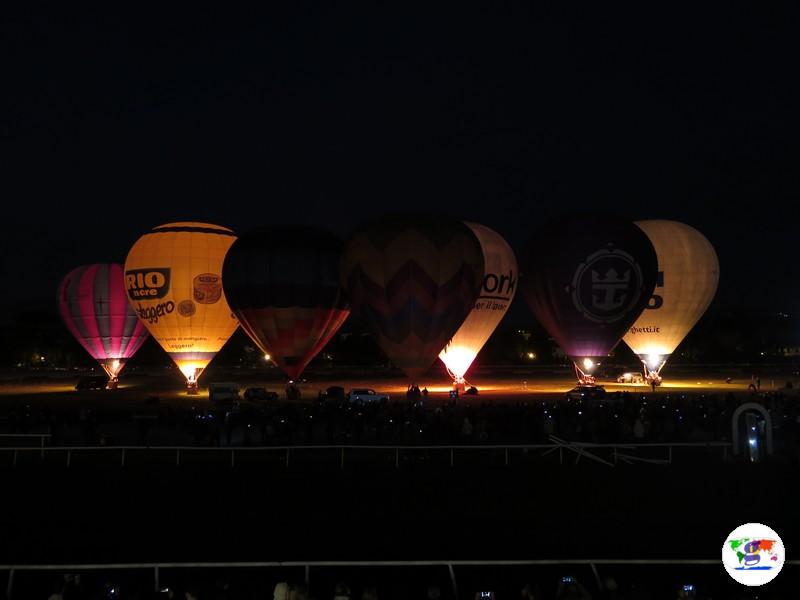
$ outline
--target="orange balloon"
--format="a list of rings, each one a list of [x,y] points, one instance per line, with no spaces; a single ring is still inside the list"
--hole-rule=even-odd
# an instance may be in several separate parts
[[[153,336],[172,359],[184,375],[190,387],[195,386],[201,373],[238,327],[238,322],[231,312],[224,294],[221,277],[223,261],[228,250],[236,238],[231,230],[217,225],[194,222],[177,222],[158,226],[140,238],[129,251],[125,264],[125,281],[128,298],[134,310]]]

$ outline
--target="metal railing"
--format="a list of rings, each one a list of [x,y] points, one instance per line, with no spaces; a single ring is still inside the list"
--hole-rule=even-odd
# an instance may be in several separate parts
[[[393,453],[395,469],[400,467],[402,455],[422,452],[441,453],[449,454],[449,466],[454,467],[456,463],[456,453],[503,452],[505,466],[510,465],[512,452],[541,451],[541,457],[558,452],[559,463],[564,464],[566,455],[573,454],[575,465],[583,458],[611,467],[620,462],[627,463],[672,464],[674,449],[713,449],[719,451],[725,461],[733,444],[726,442],[673,443],[623,443],[609,444],[567,441],[550,435],[551,443],[543,444],[471,445],[305,445],[283,446],[59,446],[45,446],[43,436],[41,445],[36,447],[0,447],[0,453],[13,453],[12,464],[16,467],[20,453],[37,452],[43,460],[47,455],[64,454],[66,467],[71,466],[74,452],[107,453],[119,453],[120,466],[124,466],[130,454],[165,452],[174,453],[175,466],[180,466],[183,456],[192,453],[211,453],[229,456],[231,469],[237,465],[237,454],[268,453],[282,454],[282,461],[287,469],[290,465],[292,452],[305,451],[329,452],[337,454],[340,469],[344,469],[346,453],[375,452]],[[666,452],[657,458],[638,456],[631,453],[643,449],[662,449]],[[608,459],[598,456],[598,451],[609,453]]]
[[[49,564],[35,565],[16,564],[0,565],[0,571],[8,572],[6,599],[11,600],[13,595],[15,574],[19,572],[44,572],[109,571],[132,570],[151,571],[154,591],[161,589],[161,576],[164,569],[264,569],[303,568],[305,585],[310,585],[312,568],[387,567],[447,567],[455,598],[459,597],[455,567],[552,566],[556,565],[589,566],[599,587],[601,580],[598,567],[603,566],[712,566],[719,570],[722,560],[718,559],[532,559],[510,560],[428,560],[408,561],[398,560],[376,561],[269,561],[247,562],[172,562],[148,563]],[[783,566],[800,567],[800,560],[786,560]]]

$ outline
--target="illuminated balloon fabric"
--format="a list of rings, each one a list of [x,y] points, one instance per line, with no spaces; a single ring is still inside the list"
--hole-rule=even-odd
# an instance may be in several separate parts
[[[659,265],[659,280],[649,304],[625,336],[624,340],[634,353],[645,359],[650,358],[650,366],[654,368],[664,359],[673,352],[707,309],[715,294],[719,278],[719,263],[714,249],[707,239],[694,228],[679,222],[664,220],[650,220],[635,222],[647,235],[655,248]]]
[[[488,340],[503,318],[515,295],[518,278],[517,262],[513,251],[505,240],[494,231],[482,225],[466,222],[478,239],[482,248],[485,266],[485,273],[480,294],[467,318],[447,345],[438,356],[456,379],[462,379],[479,352]]]
[[[238,324],[227,303],[221,281],[223,261],[227,251],[236,238],[231,230],[216,225],[192,222],[177,222],[156,227],[137,241],[130,250],[125,265],[125,283],[131,305],[154,337],[169,355],[190,383],[195,382],[199,375],[234,332]]]
[[[400,216],[386,218],[366,225],[356,232],[345,247],[341,263],[341,277],[353,310],[370,326],[380,346],[391,361],[413,380],[417,380],[431,365],[470,312],[479,293],[484,271],[483,253],[478,239],[466,225],[454,219],[428,216]]]
[[[59,286],[58,295],[59,311],[64,322],[72,334],[93,358],[98,361],[111,379],[116,378],[126,363],[136,352],[147,338],[147,330],[130,306],[126,298],[122,264],[93,264],[76,268],[66,275]]]
[[[225,294],[243,329],[260,348],[292,379],[296,379],[336,332],[350,313],[339,279],[339,262],[343,243],[329,233],[311,228],[297,227],[265,227],[239,238],[231,247],[224,262],[223,275]]]
[[[643,231],[631,222],[608,216],[585,216],[557,221],[532,238],[528,251],[522,284],[525,297],[535,317],[567,355],[574,360],[606,357],[643,310],[652,294],[657,278],[657,260],[654,248]]]

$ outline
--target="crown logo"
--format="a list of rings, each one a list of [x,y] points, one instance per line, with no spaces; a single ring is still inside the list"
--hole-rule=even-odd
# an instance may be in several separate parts
[[[627,312],[641,296],[640,285],[642,281],[641,269],[632,256],[622,250],[603,248],[591,254],[577,268],[572,279],[572,285],[567,289],[571,292],[573,302],[577,310],[588,320],[598,323],[613,323],[627,316]]]
[[[621,278],[615,268],[610,268],[603,279],[600,274],[593,270],[591,274],[593,284],[605,284],[609,285],[618,284],[628,284],[630,281],[630,270],[626,270],[623,276]]]
[[[602,278],[597,271],[592,270],[591,274],[592,286],[592,303],[594,307],[603,311],[611,311],[619,309],[624,305],[629,287],[630,279],[630,270],[626,270],[621,277],[615,268],[610,268]]]

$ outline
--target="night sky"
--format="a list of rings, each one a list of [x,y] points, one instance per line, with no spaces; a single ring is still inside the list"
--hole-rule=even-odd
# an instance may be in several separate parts
[[[74,266],[92,262],[122,262],[136,238],[155,225],[175,220],[206,220],[244,231],[259,224],[299,222],[326,226],[344,237],[360,220],[386,212],[433,209],[494,227],[521,253],[528,235],[546,221],[568,212],[612,211],[630,218],[669,218],[687,222],[704,232],[718,250],[722,273],[717,305],[760,313],[796,310],[800,288],[797,266],[798,139],[800,20],[797,5],[760,2],[750,6],[701,7],[679,12],[667,4],[616,8],[604,2],[581,8],[522,3],[474,11],[460,7],[434,12],[434,3],[381,5],[291,4],[286,13],[147,11],[132,5],[130,12],[29,12],[2,17],[2,160],[3,202],[2,321],[32,307],[55,311],[55,291],[61,277]]]

